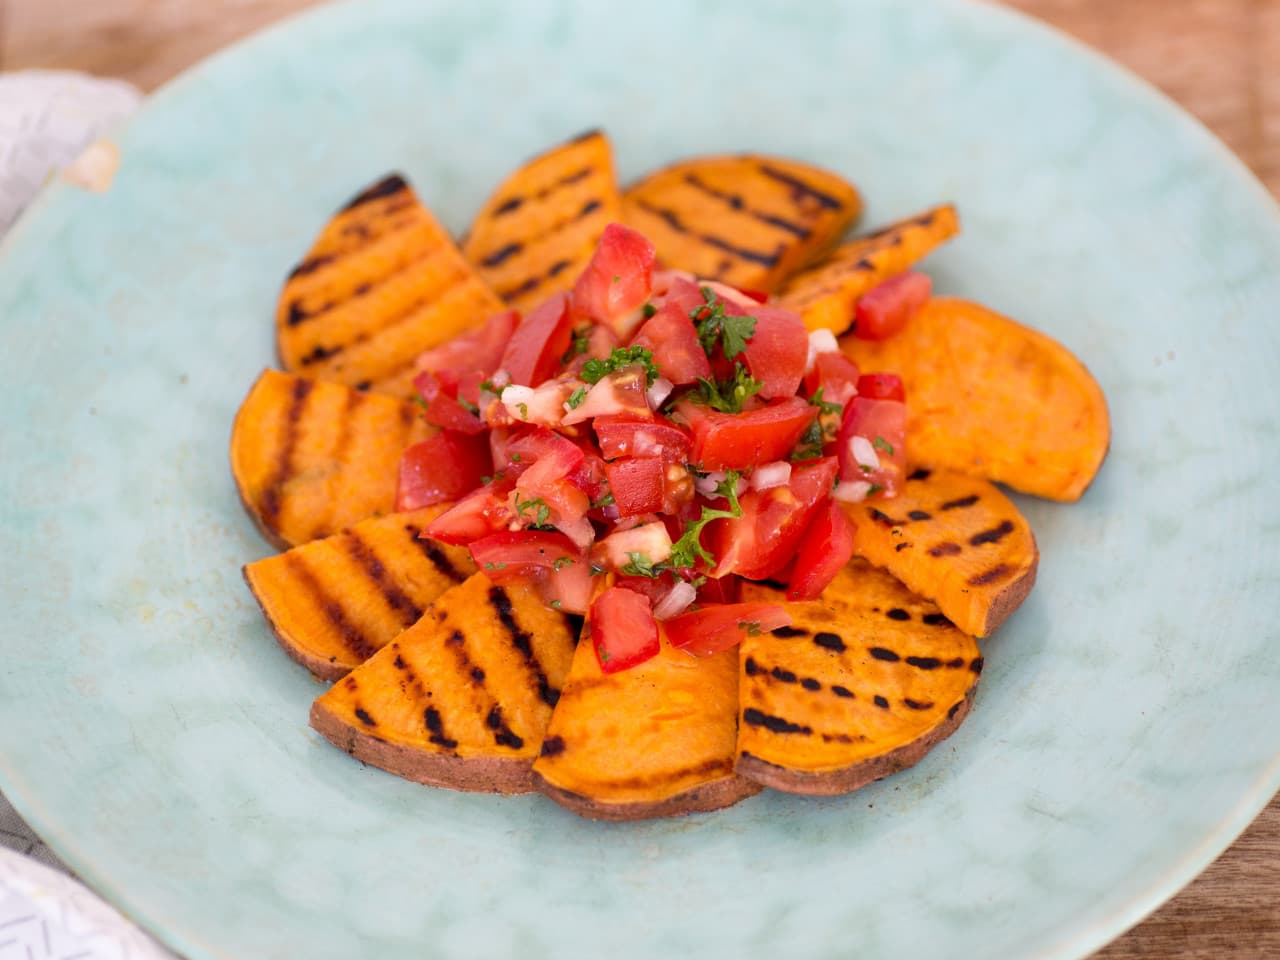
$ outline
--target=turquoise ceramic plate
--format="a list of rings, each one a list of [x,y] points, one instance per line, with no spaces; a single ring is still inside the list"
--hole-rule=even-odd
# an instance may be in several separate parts
[[[157,95],[120,138],[123,169],[105,197],[55,185],[7,241],[0,277],[4,427],[0,428],[0,588],[7,614],[0,691],[0,785],[80,876],[182,953],[197,958],[498,956],[1081,957],[1151,911],[1219,853],[1280,785],[1280,645],[1275,617],[1280,521],[1275,495],[1280,234],[1275,205],[1222,147],[1158,96],[1059,37],[1001,10],[950,2],[594,4],[406,1],[341,5],[292,22],[218,57]],[[226,440],[237,403],[272,354],[271,309],[282,278],[331,209],[367,180],[400,167],[448,223],[460,230],[501,173],[541,147],[596,123],[608,127],[626,177],[685,153],[758,148],[812,159],[849,174],[867,192],[870,224],[948,198],[961,204],[967,232],[931,263],[938,288],[979,298],[1060,338],[1092,367],[1111,399],[1115,443],[1098,482],[1078,505],[1023,502],[1044,551],[1038,590],[986,650],[989,665],[972,719],[915,769],[845,798],[815,801],[767,794],[715,815],[623,826],[586,823],[537,797],[502,799],[421,788],[355,763],[307,730],[307,708],[318,687],[277,650],[240,579],[239,565],[267,552],[239,507],[227,472]]]

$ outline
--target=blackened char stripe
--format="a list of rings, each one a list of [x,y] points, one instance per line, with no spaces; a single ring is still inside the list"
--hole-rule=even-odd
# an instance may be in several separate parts
[[[494,267],[498,266],[511,257],[521,252],[523,248],[522,244],[518,242],[510,242],[492,253],[482,258],[479,262],[486,267]]]
[[[814,635],[813,640],[816,645],[837,652],[842,652],[847,648],[843,639],[837,634],[829,632],[820,632]]]
[[[495,703],[491,708],[486,718],[486,725],[492,730],[495,743],[500,746],[504,746],[517,750],[521,749],[524,744],[523,739],[512,731],[503,718],[501,706]]]
[[[766,164],[760,164],[760,170],[765,176],[787,185],[800,194],[809,196],[818,201],[820,205],[828,209],[841,210],[844,205],[836,198],[788,173]]]
[[[270,481],[264,488],[260,498],[260,505],[264,517],[270,525],[278,521],[282,505],[281,498],[284,485],[291,477],[293,470],[292,461],[298,438],[299,424],[305,412],[307,401],[314,385],[310,380],[297,379],[293,385],[290,402],[278,441],[275,470]]]
[[[438,710],[433,706],[427,706],[424,711],[424,723],[429,734],[428,741],[449,750],[455,749],[458,744],[457,740],[451,738],[446,734],[443,720]]]
[[[811,231],[805,227],[780,216],[763,212],[747,206],[740,194],[720,190],[708,184],[695,174],[690,173],[685,175],[685,181],[692,187],[721,201],[736,211],[741,211],[761,222],[792,234],[803,241],[810,237]]]
[[[642,200],[637,203],[643,209],[660,218],[674,231],[688,235],[712,247],[747,261],[757,263],[767,267],[775,266],[783,251],[781,244],[772,254],[738,247],[720,238],[705,234],[696,233],[681,221],[675,212]]]
[[[381,593],[387,604],[400,615],[401,621],[406,627],[420,619],[423,612],[403,590],[387,570],[385,565],[366,541],[355,530],[349,530],[342,537],[341,543],[370,581]],[[363,395],[355,393],[357,397]]]
[[[313,572],[299,555],[293,552],[284,554],[285,562],[294,578],[310,597],[315,606],[330,623],[341,638],[343,644],[356,660],[363,662],[379,650],[348,617],[345,611],[338,601],[327,593]]]
[[[968,542],[973,546],[980,546],[986,544],[996,543],[1015,530],[1014,524],[1006,519],[997,526],[973,535]]]
[[[774,733],[811,735],[813,731],[811,727],[789,721],[784,718],[764,713],[756,708],[747,708],[743,713],[743,722],[752,726],[762,726]]]
[[[431,539],[423,536],[422,529],[412,524],[405,524],[405,530],[413,541],[418,545],[428,560],[440,574],[456,583],[460,583],[465,580],[467,575],[457,569],[451,562],[443,550]]]
[[[512,643],[523,657],[537,686],[540,698],[548,705],[554,707],[559,699],[560,691],[551,686],[543,668],[532,647],[530,634],[521,628],[515,619],[512,605],[508,595],[503,587],[494,585],[490,589],[488,595],[489,601],[499,619],[510,635]]]
[[[941,504],[939,509],[944,511],[963,508],[971,507],[979,501],[979,496],[975,494],[947,501]]]
[[[403,176],[397,173],[393,173],[373,184],[357,195],[344,206],[341,212],[351,211],[357,207],[375,200],[390,196],[408,189],[408,185]]]

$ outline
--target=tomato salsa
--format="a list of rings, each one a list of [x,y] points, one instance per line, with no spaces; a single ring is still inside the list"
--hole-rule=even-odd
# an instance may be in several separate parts
[[[659,620],[672,647],[703,656],[730,647],[745,636],[787,625],[790,619],[781,605],[737,602],[738,578],[785,583],[789,600],[814,600],[852,556],[853,531],[840,503],[895,495],[904,480],[906,410],[902,382],[891,373],[861,374],[827,330],[809,333],[798,315],[770,304],[766,296],[656,267],[655,247],[637,231],[611,223],[571,293],[558,293],[527,314],[506,311],[418,358],[415,384],[426,419],[441,430],[404,451],[398,470],[397,510],[452,503],[422,535],[469,549],[476,564],[493,582],[534,582],[549,606],[570,614],[591,614],[591,640],[603,672],[626,670],[659,651]],[[859,307],[858,328],[868,337],[887,337],[928,297],[927,281],[896,278]]]

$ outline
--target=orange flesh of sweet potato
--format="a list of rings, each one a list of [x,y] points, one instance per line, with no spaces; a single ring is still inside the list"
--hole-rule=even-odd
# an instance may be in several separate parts
[[[405,447],[433,433],[412,403],[366,393],[338,384],[317,382],[268,369],[259,377],[238,411],[232,431],[230,454],[232,470],[242,501],[264,535],[271,543],[285,548],[334,533],[372,515],[393,511],[399,459]]]
[[[882,342],[843,338],[841,348],[864,371],[893,371],[903,378],[908,405],[907,454],[912,464],[955,470],[992,479],[1025,493],[1062,501],[1078,500],[1097,473],[1109,447],[1110,427],[1105,397],[1090,373],[1068,350],[1054,340],[975,303],[955,298],[934,298],[912,319],[900,334]]]
[[[1034,584],[1038,563],[1038,551],[1032,529],[1013,504],[998,488],[986,481],[954,473],[919,469],[911,474],[897,497],[848,505],[845,510],[855,526],[854,553],[889,571],[909,588],[937,603],[942,612],[966,633],[981,637],[990,635],[1022,603]]]
[[[591,131],[535,157],[513,172],[492,194],[471,225],[462,250],[486,283],[513,308],[528,311],[556,292],[570,289],[591,257],[606,225],[622,218],[610,143],[600,131]]]
[[[342,532],[244,566],[244,576],[284,651],[320,679],[335,681],[360,664],[405,629],[417,622],[428,605],[476,571],[467,550],[418,537],[424,526],[447,507],[443,505],[366,520]]]
[[[471,268],[448,235],[401,177],[393,175],[371,186],[330,220],[305,258],[292,272],[278,301],[276,317],[277,346],[282,365],[288,371],[403,397],[413,395],[414,361],[421,352],[479,324],[504,308],[502,303]]]
[[[935,248],[959,232],[959,222],[954,206],[944,205],[887,226],[843,244],[822,261],[790,279],[779,296],[780,304],[800,314],[810,330],[829,329],[837,333],[844,333],[853,323],[856,303],[861,296],[885,280],[909,269]]]
[[[661,652],[654,658],[628,670],[605,676],[585,632],[534,768],[535,788],[576,813],[596,819],[625,821],[723,808],[759,791],[759,786],[733,773],[737,715],[737,658],[732,650],[699,659],[671,648],[663,637]]]
[[[334,744],[360,760],[418,782],[464,790],[515,793],[531,790],[530,771],[573,656],[574,639],[565,617],[547,608],[530,588],[494,585],[480,573],[440,596],[419,621],[321,695],[312,706],[311,725]]]
[[[697,157],[659,169],[627,189],[622,197],[625,222],[653,241],[661,264],[743,288],[771,292],[779,288],[787,277],[827,251],[861,213],[862,199],[855,187],[834,173],[806,164],[766,155]]]
[[[959,727],[970,706],[982,663],[977,643],[950,623],[933,604],[915,595],[886,573],[856,559],[840,573],[817,602],[787,604],[794,621],[790,627],[744,639],[740,649],[741,679],[737,771],[761,783],[788,792],[824,795],[844,793],[918,762],[930,748]],[[763,584],[745,583],[743,601],[784,602],[782,592]]]

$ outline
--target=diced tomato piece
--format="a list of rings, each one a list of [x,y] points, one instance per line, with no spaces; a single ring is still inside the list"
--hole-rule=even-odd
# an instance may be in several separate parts
[[[686,462],[693,440],[687,431],[663,418],[641,419],[632,417],[610,416],[596,418],[592,425],[599,442],[602,456],[606,459],[615,459],[619,457],[655,457],[670,461]]]
[[[885,280],[858,299],[855,309],[855,322],[852,331],[856,338],[869,340],[883,340],[898,333],[931,296],[932,282],[929,276],[917,271],[909,271]]]
[[[588,436],[580,436],[574,441],[583,452],[583,462],[567,476],[568,481],[581,490],[593,501],[600,499],[604,492],[606,483],[605,463],[599,450]]]
[[[504,530],[472,542],[469,547],[471,557],[479,569],[496,582],[509,582],[530,576],[540,570],[566,566],[581,560],[583,556],[577,546],[562,534],[550,531],[520,530],[516,531]]]
[[[818,409],[801,398],[792,396],[742,414],[724,414],[684,400],[677,405],[678,412],[688,425],[693,435],[692,460],[708,470],[746,469],[757,464],[787,458],[805,430],[817,414]]]
[[[653,360],[662,375],[675,384],[690,384],[711,376],[711,368],[688,312],[678,302],[668,302],[639,329],[631,344],[649,349],[653,354]]]
[[[860,376],[858,368],[849,358],[838,352],[823,352],[815,357],[814,367],[805,377],[805,392],[810,397],[819,389],[823,390],[822,399],[826,402],[844,405],[857,393],[857,384]]]
[[[767,399],[794,396],[804,374],[808,353],[808,332],[800,316],[788,310],[760,305],[749,312],[756,322],[753,335],[746,345],[746,362],[752,377],[761,383],[760,396]]]
[[[656,520],[629,529],[616,531],[596,543],[591,554],[594,561],[614,570],[621,570],[633,561],[632,553],[639,554],[651,563],[657,563],[667,560],[671,556],[672,541],[663,521]]]
[[[770,296],[768,292],[760,290],[740,288],[739,292],[748,298],[762,304],[767,302]]]
[[[605,229],[593,257],[576,282],[572,294],[573,315],[609,324],[622,335],[628,333],[640,316],[639,311],[651,292],[652,274],[656,253],[653,244],[640,233],[619,223],[610,223]]]
[[[477,489],[460,500],[430,523],[424,531],[424,536],[454,545],[462,545],[506,529],[515,517],[509,501],[509,494],[514,488],[514,480],[508,478],[495,481]]]
[[[746,637],[768,632],[791,624],[791,617],[781,605],[762,603],[736,603],[707,606],[699,610],[682,614],[664,621],[663,628],[672,647],[697,656],[708,656],[734,646]]]
[[[632,418],[650,418],[652,414],[648,405],[646,390],[646,374],[643,368],[637,365],[603,377],[595,384],[588,387],[585,397],[579,405],[564,414],[562,421],[563,425],[571,425],[601,416],[628,416]]]
[[[868,496],[881,492],[887,497],[895,496],[901,488],[905,474],[905,453],[906,405],[901,400],[871,399],[861,394],[846,407],[838,441],[838,452],[841,468],[841,479],[846,482],[865,482],[870,484]]]
[[[586,494],[567,480],[558,480],[530,489],[536,499],[541,499],[549,508],[549,523],[562,532],[585,550],[594,540],[595,532],[587,515],[592,503]],[[534,511],[525,510],[525,519],[536,519],[536,507]]]
[[[585,615],[589,610],[593,588],[593,581],[589,565],[584,558],[556,569],[543,570],[536,579],[537,583],[545,603],[562,612]]]
[[[905,393],[902,381],[898,375],[890,373],[873,373],[859,376],[857,383],[857,393],[864,398],[873,400],[878,399],[888,400],[905,401]]]
[[[849,563],[853,553],[853,527],[840,503],[831,500],[814,518],[803,536],[790,579],[787,595],[789,600],[804,601],[817,599],[840,570]]]
[[[688,316],[693,312],[706,306],[706,300],[702,292],[701,285],[690,275],[686,275],[679,271],[663,271],[662,305],[674,304]],[[658,276],[655,275],[655,284]]]
[[[397,511],[413,510],[458,498],[479,486],[481,478],[492,471],[487,440],[481,436],[442,430],[436,435],[408,447],[402,455],[399,465],[395,506]]]
[[[582,464],[585,455],[581,447],[565,436],[541,426],[529,426],[510,436],[505,445],[505,461],[500,463],[495,459],[495,467],[513,475],[523,475],[536,464],[539,469],[525,483],[534,484],[568,477]]]
[[[606,463],[605,468],[609,486],[621,517],[635,516],[648,513],[656,513],[662,511],[665,462],[659,459],[650,457],[625,457]]]
[[[590,620],[591,641],[603,673],[610,674],[631,668],[657,655],[660,649],[658,630],[649,598],[626,588],[614,586],[602,592],[591,605]]]
[[[669,591],[674,580],[669,573],[665,572],[657,577],[631,576],[618,576],[615,585],[638,593],[648,598],[655,607]]]
[[[463,397],[473,403],[477,402],[477,398],[464,393],[461,384],[464,378],[473,376],[477,384],[491,375],[499,368],[507,343],[520,320],[520,314],[512,309],[493,316],[481,327],[462,333],[448,341],[419,355],[416,366],[419,371],[428,371],[436,374],[450,395]]]
[[[480,434],[487,428],[475,414],[468,410],[456,399],[448,394],[440,378],[433,372],[425,371],[415,376],[414,385],[423,401],[424,407],[424,418],[430,423],[446,429],[469,434]]]
[[[708,525],[708,540],[717,561],[712,575],[718,577],[731,573],[750,579],[765,579],[775,576],[792,558],[812,519],[829,497],[837,475],[838,465],[834,456],[796,466],[787,486],[748,491],[739,498],[742,515],[736,518],[717,520]]]
[[[555,373],[572,340],[573,327],[567,294],[557,293],[532,311],[513,332],[501,357],[500,368],[509,372],[513,385],[536,386]]]
[[[709,604],[732,604],[738,601],[740,593],[740,578],[735,575],[730,574],[719,578],[707,578],[703,584],[698,588],[697,603],[704,605]]]

